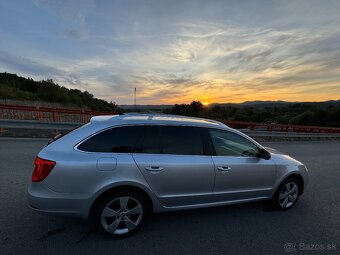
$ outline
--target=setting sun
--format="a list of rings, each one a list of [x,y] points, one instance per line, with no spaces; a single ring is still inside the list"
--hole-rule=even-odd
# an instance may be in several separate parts
[[[209,105],[209,102],[205,101],[201,103],[205,106]]]

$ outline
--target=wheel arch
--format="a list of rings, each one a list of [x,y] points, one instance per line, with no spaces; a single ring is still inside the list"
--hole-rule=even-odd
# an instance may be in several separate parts
[[[288,179],[293,178],[297,179],[299,182],[301,186],[301,190],[300,195],[302,195],[304,190],[304,180],[301,174],[295,172],[293,173],[292,173],[288,175],[281,179],[277,186],[275,190],[275,192],[273,196],[275,195],[278,189],[282,183]]]
[[[122,185],[111,187],[109,187],[101,192],[94,200],[91,205],[88,214],[88,219],[93,220],[95,215],[96,209],[99,205],[102,200],[111,195],[118,192],[125,191],[133,192],[137,193],[143,197],[147,203],[148,209],[148,211],[152,213],[153,212],[154,204],[152,199],[149,193],[142,188],[129,184],[122,184]]]

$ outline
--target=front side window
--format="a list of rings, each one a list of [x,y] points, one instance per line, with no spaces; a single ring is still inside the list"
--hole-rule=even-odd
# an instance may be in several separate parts
[[[214,149],[217,156],[234,156],[253,157],[257,157],[259,153],[259,150],[257,146],[245,138],[237,134],[224,130],[210,129],[209,132]]]
[[[101,152],[124,153],[132,153],[138,139],[142,131],[143,127],[141,126],[126,126],[122,127],[118,127],[109,129],[101,132],[93,136],[86,140],[78,146],[79,150],[91,152]]]

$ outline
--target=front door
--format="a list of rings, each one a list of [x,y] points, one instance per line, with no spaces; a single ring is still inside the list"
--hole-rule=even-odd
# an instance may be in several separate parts
[[[266,198],[270,196],[275,182],[276,168],[275,164],[272,159],[266,160],[258,157],[259,153],[259,149],[256,144],[244,137],[236,133],[224,130],[210,129],[209,133],[215,152],[215,156],[212,157],[214,163],[216,176],[213,194],[213,202],[231,201]]]

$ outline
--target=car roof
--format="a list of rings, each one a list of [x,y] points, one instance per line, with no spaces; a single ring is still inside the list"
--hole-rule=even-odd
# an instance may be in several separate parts
[[[131,113],[120,115],[107,115],[95,116],[91,118],[90,122],[94,124],[97,123],[112,125],[123,124],[147,124],[151,125],[155,124],[155,125],[159,124],[166,125],[166,124],[171,125],[187,125],[194,126],[217,127],[227,127],[226,125],[220,122],[213,120],[201,118],[197,118],[177,115],[159,114],[147,114]]]

